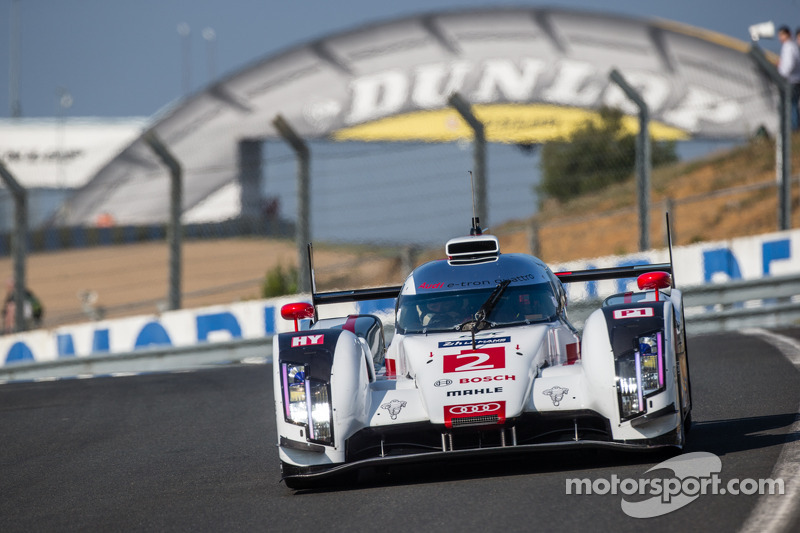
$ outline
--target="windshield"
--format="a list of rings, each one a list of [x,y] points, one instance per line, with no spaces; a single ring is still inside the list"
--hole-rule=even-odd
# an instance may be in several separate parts
[[[476,290],[440,292],[411,295],[402,295],[398,298],[396,327],[399,333],[424,333],[456,330],[464,323],[475,319],[475,314],[492,294],[494,287]],[[545,282],[536,284],[510,285],[502,292],[502,296],[486,318],[490,327],[547,322],[554,320],[557,312],[557,302],[550,283]]]

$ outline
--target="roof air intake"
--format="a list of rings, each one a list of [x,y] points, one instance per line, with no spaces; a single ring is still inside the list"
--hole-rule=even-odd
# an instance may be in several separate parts
[[[446,254],[450,265],[465,265],[496,261],[500,253],[499,244],[497,237],[490,235],[478,235],[480,236],[463,237],[452,239],[446,243]]]

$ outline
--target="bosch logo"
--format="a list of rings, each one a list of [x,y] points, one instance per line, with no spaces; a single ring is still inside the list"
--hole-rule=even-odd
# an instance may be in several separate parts
[[[442,387],[451,385],[453,383],[452,380],[448,379],[439,379],[441,380],[437,380],[434,384],[435,387]]]
[[[448,407],[449,413],[454,415],[475,414],[487,413],[496,411],[500,409],[501,405],[497,403],[488,403],[486,404],[460,405]]]
[[[496,375],[494,376],[488,376],[468,378],[461,378],[458,382],[462,384],[471,383],[476,383],[496,381],[515,381],[515,375]]]

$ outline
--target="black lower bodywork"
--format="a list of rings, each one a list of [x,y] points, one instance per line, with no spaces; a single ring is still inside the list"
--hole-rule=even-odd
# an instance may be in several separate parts
[[[502,425],[461,428],[450,428],[425,422],[410,424],[365,428],[352,435],[346,442],[346,461],[340,464],[300,466],[282,463],[282,478],[291,488],[304,488],[320,481],[365,467],[456,460],[468,458],[491,458],[509,454],[538,451],[591,448],[615,450],[644,451],[683,447],[677,429],[656,438],[621,441],[613,441],[608,420],[595,412],[587,410],[555,414],[527,413],[517,418],[508,420]]]

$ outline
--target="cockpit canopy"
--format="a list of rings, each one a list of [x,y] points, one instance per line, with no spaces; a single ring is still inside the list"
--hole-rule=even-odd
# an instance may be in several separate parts
[[[476,319],[476,314],[486,303],[500,284],[507,279],[510,283],[499,292],[499,297],[485,318],[488,327],[519,325],[554,321],[562,310],[565,300],[564,292],[561,284],[546,265],[532,256],[521,254],[502,254],[494,262],[467,265],[454,265],[446,261],[436,261],[420,266],[407,278],[397,302],[396,311],[396,330],[402,334],[439,332],[460,330],[463,324]]]

